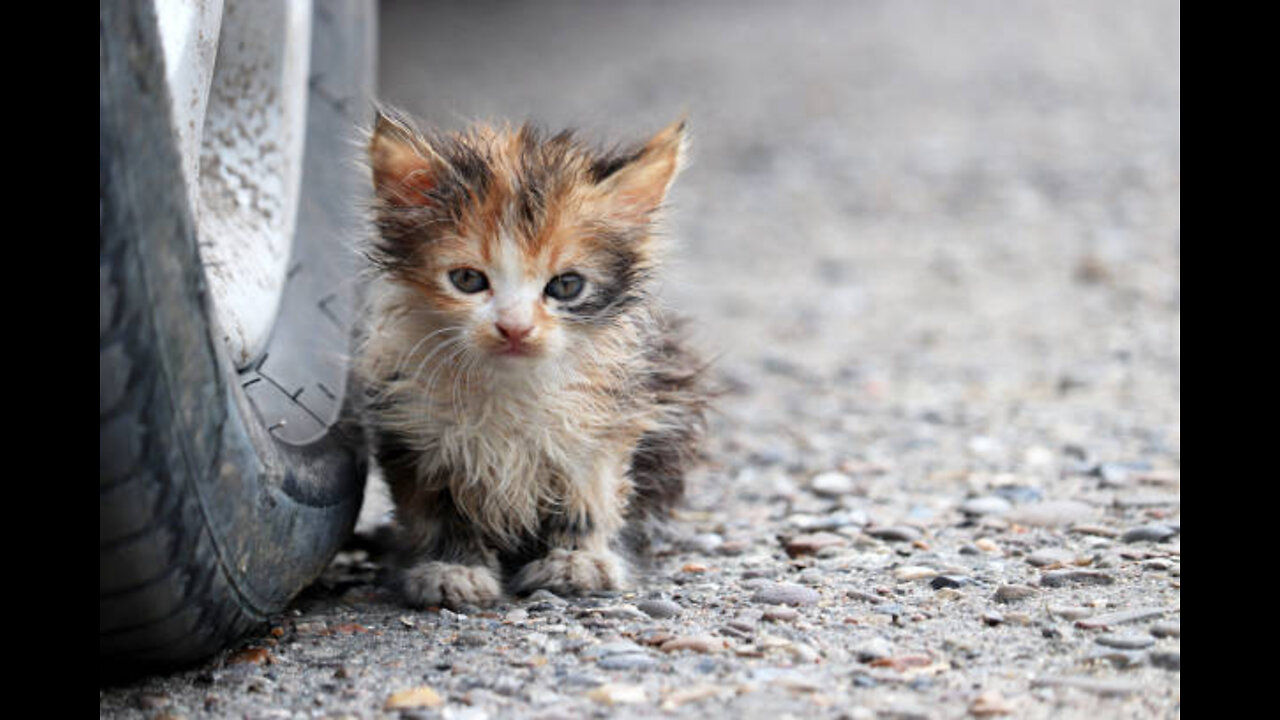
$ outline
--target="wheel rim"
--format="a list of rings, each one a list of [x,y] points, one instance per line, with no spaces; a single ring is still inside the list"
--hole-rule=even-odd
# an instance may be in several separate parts
[[[242,369],[258,358],[269,339],[285,285],[296,223],[306,125],[312,7],[310,0],[216,0],[202,4],[159,2],[155,5],[166,62],[166,73],[183,162],[189,204],[196,220],[200,250],[218,329],[234,363]]]

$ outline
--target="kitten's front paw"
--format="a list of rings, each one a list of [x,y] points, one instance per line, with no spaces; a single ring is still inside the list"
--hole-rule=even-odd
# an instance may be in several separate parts
[[[492,604],[501,596],[500,584],[492,571],[482,566],[473,566],[433,561],[418,564],[404,570],[402,576],[402,590],[407,602],[416,607],[439,605],[455,608],[467,604],[481,606]]]
[[[612,551],[595,552],[580,550],[553,549],[543,558],[531,562],[523,567],[512,582],[516,593],[526,593],[541,588],[563,595],[579,594],[600,590],[611,590],[623,588],[626,583],[626,571],[622,560]]]

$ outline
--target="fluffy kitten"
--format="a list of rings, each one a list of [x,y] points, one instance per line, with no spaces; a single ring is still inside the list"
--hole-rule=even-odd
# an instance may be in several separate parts
[[[400,584],[411,605],[488,604],[504,595],[546,588],[561,594],[620,588],[629,584],[623,539],[677,500],[703,424],[704,396],[697,360],[684,346],[676,324],[660,312],[650,292],[662,250],[654,225],[684,153],[684,122],[671,125],[641,145],[605,153],[580,144],[569,131],[548,137],[528,125],[519,128],[478,126],[459,134],[423,134],[403,118],[380,112],[368,147],[376,195],[374,214],[378,235],[370,254],[382,278],[359,364],[372,397],[369,420],[378,459],[391,488],[402,542]]]

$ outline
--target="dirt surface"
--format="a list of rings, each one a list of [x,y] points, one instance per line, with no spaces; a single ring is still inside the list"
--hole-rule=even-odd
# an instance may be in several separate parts
[[[566,600],[545,593],[483,612],[409,612],[380,587],[377,557],[353,548],[262,637],[192,670],[100,690],[101,717],[395,718],[754,717],[1166,717],[1180,714],[1180,9],[1165,2],[994,3],[804,3],[383,3],[382,99],[450,129],[472,118],[533,118],[551,127],[574,125],[602,141],[644,136],[686,111],[691,119],[694,161],[673,189],[671,235],[677,245],[664,293],[670,307],[692,316],[728,392],[715,415],[705,464],[652,572],[634,593]],[[385,491],[374,483],[360,531],[371,535],[384,520]]]

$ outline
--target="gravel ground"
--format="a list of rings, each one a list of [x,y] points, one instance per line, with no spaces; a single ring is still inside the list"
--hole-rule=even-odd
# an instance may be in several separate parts
[[[601,141],[648,134],[687,110],[694,132],[694,161],[673,190],[672,236],[679,244],[665,291],[668,304],[693,317],[726,388],[694,488],[649,576],[635,593],[565,600],[543,592],[523,602],[467,613],[407,611],[380,587],[377,555],[352,548],[264,636],[190,671],[100,690],[101,717],[401,718],[746,717],[1163,717],[1180,715],[1180,8],[1161,2],[719,3],[383,3],[382,98],[446,128],[472,117],[535,118],[551,126],[574,124]],[[386,492],[373,484],[360,531],[371,536],[385,519]]]

